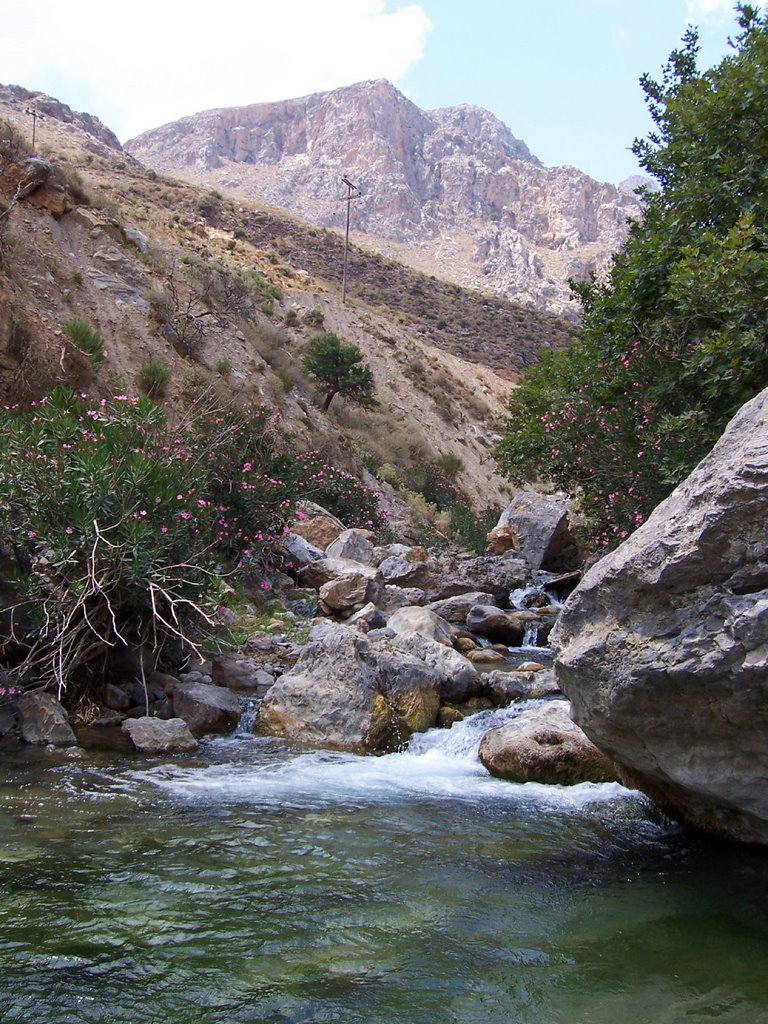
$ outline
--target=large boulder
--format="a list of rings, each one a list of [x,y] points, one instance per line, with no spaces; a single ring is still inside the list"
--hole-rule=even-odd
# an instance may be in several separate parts
[[[552,636],[559,685],[572,701],[574,718],[597,745],[621,765],[627,777],[671,813],[692,824],[732,838],[768,844],[768,494],[768,393],[766,389],[737,414],[716,446],[687,479],[627,541],[592,568],[567,603]]]
[[[282,736],[296,741],[364,752],[393,750],[402,747],[413,732],[425,730],[435,724],[439,707],[439,675],[422,660],[401,650],[395,650],[387,640],[370,640],[356,629],[329,623],[315,629],[294,668],[279,678],[262,702],[257,727],[258,732]]]
[[[478,753],[481,761],[491,774],[518,783],[534,782],[553,785],[570,785],[585,782],[603,782],[616,781],[618,777],[616,766],[590,742],[583,732],[571,719],[568,702],[559,700],[547,702],[534,708],[523,711],[511,721],[490,731],[483,736]]]
[[[40,745],[69,746],[76,745],[77,741],[68,719],[66,712],[60,703],[52,694],[38,690],[24,693],[18,698],[17,705],[21,738],[26,743]]]
[[[487,592],[477,591],[466,592],[439,601],[435,601],[426,606],[432,611],[448,622],[465,624],[468,613],[474,605],[495,606],[496,602],[493,595]]]
[[[427,585],[429,601],[434,602],[475,591],[490,593],[494,601],[501,606],[507,606],[510,592],[525,585],[530,580],[531,570],[524,558],[516,552],[509,552],[502,556],[485,555],[479,556],[447,556],[432,570]]]
[[[498,707],[505,707],[514,700],[539,698],[558,693],[559,688],[555,679],[553,669],[527,670],[523,667],[511,672],[498,670],[487,672],[482,678],[482,692],[492,700]]]
[[[177,685],[173,691],[173,707],[175,715],[186,722],[192,734],[197,737],[212,733],[225,733],[236,729],[243,710],[239,700],[228,688],[200,682],[188,682]]]
[[[465,702],[481,693],[483,686],[482,678],[473,663],[453,648],[418,634],[409,632],[397,635],[392,641],[392,646],[417,657],[438,673],[441,702]]]
[[[434,612],[420,606],[407,606],[397,610],[387,619],[387,626],[397,634],[417,634],[447,646],[452,646],[453,638],[453,633],[449,624]]]
[[[548,569],[556,570],[575,567],[578,557],[575,543],[569,527],[568,511],[564,500],[530,491],[525,491],[518,494],[502,514],[496,526],[487,536],[490,549],[499,555],[510,548],[519,551],[533,570]]]
[[[126,720],[122,725],[122,730],[127,733],[135,748],[147,754],[164,754],[189,752],[196,749],[198,744],[185,722],[178,717],[165,720],[147,716]]]
[[[301,570],[299,577],[302,585],[319,590],[323,585],[351,577],[358,579],[362,577],[371,582],[371,589],[378,589],[381,579],[377,569],[352,560],[326,557],[309,563]]]
[[[297,515],[297,520],[293,525],[292,532],[302,537],[316,548],[324,550],[347,528],[342,522],[325,509],[314,503],[306,501],[301,503]]]
[[[505,612],[494,606],[486,605],[473,605],[468,612],[466,619],[466,626],[469,631],[496,642],[509,646],[522,646],[525,634],[525,624],[532,613],[526,612]],[[534,613],[533,618],[538,618]]]

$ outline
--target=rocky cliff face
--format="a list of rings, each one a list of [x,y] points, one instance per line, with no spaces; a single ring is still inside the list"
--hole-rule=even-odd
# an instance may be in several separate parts
[[[319,225],[340,228],[345,220],[341,174],[347,174],[363,191],[352,210],[356,239],[427,272],[555,312],[572,310],[566,280],[602,268],[626,235],[626,217],[640,213],[636,199],[607,184],[601,184],[572,167],[544,168],[521,140],[487,110],[467,105],[423,112],[386,81],[379,80],[298,99],[200,113],[145,133],[125,147],[148,166],[288,209]]]
[[[636,533],[592,569],[570,599],[552,636],[558,682],[571,700],[573,717],[594,743],[623,767],[629,779],[685,821],[732,838],[768,844],[768,562],[768,389],[742,408],[712,452]]]

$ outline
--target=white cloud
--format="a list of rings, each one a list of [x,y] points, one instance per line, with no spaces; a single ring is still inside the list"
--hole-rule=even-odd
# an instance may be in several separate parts
[[[733,13],[735,5],[735,0],[686,0],[689,20],[695,22],[702,20],[708,20],[721,18],[725,16],[731,17]]]
[[[397,83],[421,57],[431,25],[422,7],[375,0],[356,0],[347,4],[325,0],[291,0],[283,5],[270,0],[231,0],[220,8],[187,0],[135,0],[128,6],[85,0],[77,5],[77,18],[64,17],[60,4],[49,0],[5,0],[0,52],[1,80],[47,91],[75,107],[99,115],[123,140],[141,131],[206,108],[288,98],[382,76]]]

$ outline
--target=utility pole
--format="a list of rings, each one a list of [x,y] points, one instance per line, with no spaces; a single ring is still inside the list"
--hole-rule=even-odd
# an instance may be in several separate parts
[[[32,137],[32,147],[33,153],[35,152],[36,140],[36,123],[37,119],[44,120],[45,116],[36,110],[36,105],[32,104],[30,107],[26,108],[25,112],[32,117],[33,124]]]
[[[346,305],[346,292],[350,223],[350,209],[352,200],[359,198],[362,194],[360,189],[349,180],[347,176],[342,175],[342,181],[347,187],[347,197],[342,197],[346,204],[346,224],[342,281],[342,304]]]

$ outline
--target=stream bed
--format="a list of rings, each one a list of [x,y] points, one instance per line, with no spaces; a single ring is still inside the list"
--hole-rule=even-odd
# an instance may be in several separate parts
[[[92,751],[76,760],[21,748],[3,752],[0,771],[0,1022],[124,1024],[226,1024],[238,1022],[384,1024],[759,1024],[768,1021],[768,854],[705,842],[658,815],[644,798],[615,784],[571,787],[519,786],[491,779],[475,757],[481,733],[518,712],[514,708],[475,716],[447,730],[416,736],[406,752],[375,758],[306,750],[243,734],[206,742],[195,755],[171,760]]]

